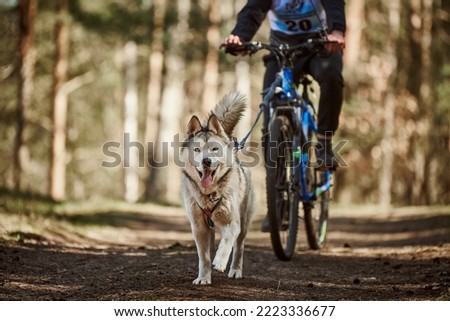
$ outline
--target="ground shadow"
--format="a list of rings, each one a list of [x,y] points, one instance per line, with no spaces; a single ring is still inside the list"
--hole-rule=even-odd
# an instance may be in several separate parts
[[[335,237],[334,241],[338,243],[346,243],[356,247],[398,247],[422,245],[441,245],[446,243],[450,243],[450,215],[442,215],[430,216],[425,215],[417,217],[417,216],[394,218],[379,218],[375,217],[367,218],[362,217],[358,218],[339,217],[331,218],[329,227],[330,233],[337,231],[343,235],[348,234],[346,240],[343,239],[339,242],[339,237]],[[360,238],[348,239],[348,235],[357,234],[363,236]]]
[[[245,279],[231,280],[216,271],[213,275],[213,286],[195,287],[190,283],[196,275],[197,256],[194,248],[179,245],[160,250],[140,249],[113,249],[103,250],[94,248],[80,249],[52,246],[13,244],[2,243],[0,247],[0,300],[7,300],[429,300],[448,299],[450,258],[411,259],[407,260],[387,257],[364,257],[340,256],[310,252],[299,253],[289,262],[282,262],[276,259],[270,249],[252,246],[248,247],[245,262]]]

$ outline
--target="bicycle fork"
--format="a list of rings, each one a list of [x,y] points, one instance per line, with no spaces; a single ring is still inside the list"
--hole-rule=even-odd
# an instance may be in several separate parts
[[[313,177],[308,177],[309,166],[311,166],[310,161],[310,148],[313,148],[312,138],[310,134],[312,132],[317,133],[317,127],[314,121],[312,108],[307,106],[300,109],[301,113],[300,121],[301,127],[300,135],[295,135],[294,142],[293,156],[295,169],[294,170],[293,184],[299,193],[299,200],[303,202],[307,202],[312,205],[311,201],[316,200],[320,194],[327,191],[331,188],[332,184],[331,180],[332,176],[330,171],[324,171],[324,180],[316,180],[316,173],[314,173]],[[307,188],[311,184],[315,184],[314,188]],[[298,138],[302,134],[303,139]],[[313,180],[311,183],[308,179]]]

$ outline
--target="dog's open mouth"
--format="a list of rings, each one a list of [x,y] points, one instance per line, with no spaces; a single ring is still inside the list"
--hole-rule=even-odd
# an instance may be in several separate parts
[[[206,169],[205,169],[202,171],[201,171],[197,169],[199,176],[201,180],[201,185],[204,189],[205,188],[209,187],[212,183],[216,170]]]

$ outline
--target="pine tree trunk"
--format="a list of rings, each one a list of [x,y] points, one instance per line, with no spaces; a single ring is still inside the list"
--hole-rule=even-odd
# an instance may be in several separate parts
[[[391,206],[392,200],[392,185],[394,169],[395,123],[395,111],[397,102],[395,92],[396,90],[395,85],[397,82],[397,75],[394,71],[397,67],[397,59],[396,46],[400,29],[400,0],[391,0],[388,5],[389,13],[389,38],[386,40],[388,44],[385,51],[386,57],[386,63],[389,67],[389,74],[386,74],[387,84],[383,89],[382,95],[384,99],[383,103],[384,107],[384,129],[383,138],[380,145],[382,153],[382,164],[378,188],[379,200],[379,204],[383,207],[387,207]]]
[[[447,41],[450,28],[450,19],[441,19],[443,13],[450,14],[450,1],[443,1],[441,2],[433,2],[432,15],[433,21],[430,51],[431,51],[431,81],[430,86],[432,89],[431,100],[431,108],[433,112],[432,129],[430,133],[429,152],[433,158],[430,163],[429,167],[428,184],[431,204],[441,203],[442,204],[450,204],[450,179],[441,179],[444,177],[450,178],[450,119],[448,115],[450,109],[448,105],[448,100],[442,99],[443,94],[442,87],[449,83],[448,77],[442,71],[444,66],[450,64],[450,59],[448,53],[450,50],[450,42]]]
[[[137,59],[137,44],[131,41],[126,43],[124,50],[124,63],[125,83],[124,106],[124,148],[125,152],[124,159],[124,197],[127,202],[135,203],[139,197],[139,178],[138,173],[139,159],[142,149],[138,148],[138,112],[137,77],[137,69],[136,65]]]
[[[163,46],[164,28],[165,4],[165,0],[153,0],[153,19],[154,23],[153,34],[153,38],[149,60],[149,79],[147,97],[147,110],[146,117],[145,140],[148,148],[147,155],[149,162],[151,163],[154,157],[154,149],[158,134],[158,112],[161,107],[161,100],[162,84],[164,60],[164,50]],[[151,168],[149,165],[149,171],[146,186],[146,190],[145,194],[146,198],[150,198],[151,194]]]
[[[412,198],[414,203],[418,205],[424,205],[429,204],[429,200],[427,180],[432,155],[430,155],[429,138],[431,137],[432,123],[432,109],[430,97],[430,80],[431,60],[430,53],[432,22],[431,12],[432,12],[432,0],[410,0],[411,15],[410,19],[411,27],[411,51],[415,59],[414,64],[414,72],[416,73],[411,88],[413,95],[416,97],[418,105],[418,113],[416,116],[416,125],[418,129],[418,134],[414,137],[415,141],[411,146],[415,149],[411,152],[414,154],[414,179],[412,191]]]
[[[352,75],[356,72],[360,71],[362,69],[358,65],[358,61],[360,57],[361,45],[362,32],[363,28],[364,8],[364,1],[358,0],[349,0],[347,6],[347,12],[346,17],[347,17],[346,46],[344,57],[344,63],[347,74]],[[353,77],[348,77],[347,81],[352,81],[356,77],[352,76]]]
[[[49,194],[52,199],[59,201],[65,199],[66,167],[66,125],[68,105],[68,97],[67,92],[63,89],[67,79],[69,48],[69,26],[67,21],[68,13],[68,4],[66,0],[59,0],[58,5],[59,9],[57,21],[55,27],[55,39],[56,51],[55,64],[53,76],[54,81],[53,86],[52,121],[53,123],[51,141],[51,161],[49,173]]]
[[[204,78],[203,77],[204,88],[202,98],[202,110],[206,115],[217,102],[219,62],[218,64],[219,57],[218,52],[218,48],[220,44],[220,12],[221,0],[210,0],[208,3],[209,28],[207,32],[208,48],[208,52],[206,56]]]
[[[387,50],[388,63],[390,64],[391,75],[387,75],[389,85],[384,90],[384,126],[384,134],[381,142],[382,158],[383,159],[379,183],[379,204],[386,208],[391,206],[392,198],[391,194],[393,177],[395,134],[395,111],[397,102],[395,92],[396,92],[395,83],[397,83],[396,73],[391,71],[396,70],[397,66],[396,45],[400,29],[400,0],[391,0],[389,3],[389,36]]]
[[[24,141],[24,130],[26,123],[26,113],[30,108],[32,103],[33,89],[33,80],[35,67],[36,53],[33,47],[34,39],[34,22],[37,11],[37,0],[21,0],[19,5],[20,13],[20,62],[19,60],[20,72],[18,98],[18,103],[16,117],[16,124],[17,128],[14,147],[13,165],[13,181],[15,190],[21,190],[23,184],[22,180],[25,163],[26,147]]]
[[[389,93],[385,99],[384,106],[385,104],[384,119],[385,125],[383,139],[381,145],[383,161],[380,175],[379,186],[379,205],[385,208],[391,207],[392,199],[391,195],[393,176],[394,154],[394,150],[393,146],[394,142],[394,129],[395,115],[396,99],[393,94]]]
[[[433,131],[435,130],[433,122],[432,89],[432,75],[430,71],[432,68],[432,61],[431,54],[432,50],[431,43],[433,36],[432,30],[433,26],[433,0],[423,0],[421,8],[422,22],[422,31],[421,44],[423,67],[422,65],[423,80],[420,90],[421,102],[423,109],[424,120],[426,131],[424,139],[424,144],[428,147],[420,149],[424,151],[425,164],[424,165],[424,180],[423,180],[421,193],[422,197],[421,205],[430,205],[432,196],[430,195],[432,190],[429,179],[432,176],[430,167],[435,157],[433,149],[432,151],[433,139]]]
[[[156,168],[152,171],[150,196],[153,198],[158,199],[171,203],[179,203],[179,187],[181,180],[181,170],[174,164],[174,152],[172,152],[180,146],[173,146],[174,139],[181,140],[183,135],[180,128],[180,123],[183,116],[185,91],[184,92],[185,74],[185,61],[179,46],[184,43],[188,26],[188,17],[190,9],[190,2],[183,0],[177,0],[178,23],[168,31],[173,38],[172,48],[169,49],[165,56],[166,73],[159,117],[159,125],[158,142],[155,152],[155,161],[153,165]],[[181,138],[176,136],[181,133]]]

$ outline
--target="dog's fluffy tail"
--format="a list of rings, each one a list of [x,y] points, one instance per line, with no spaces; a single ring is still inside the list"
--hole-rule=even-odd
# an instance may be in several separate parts
[[[212,113],[216,115],[220,121],[227,135],[232,136],[234,130],[237,124],[241,118],[246,108],[247,104],[246,99],[244,95],[238,92],[230,92],[229,94],[225,95],[219,103],[215,107],[212,112]]]

